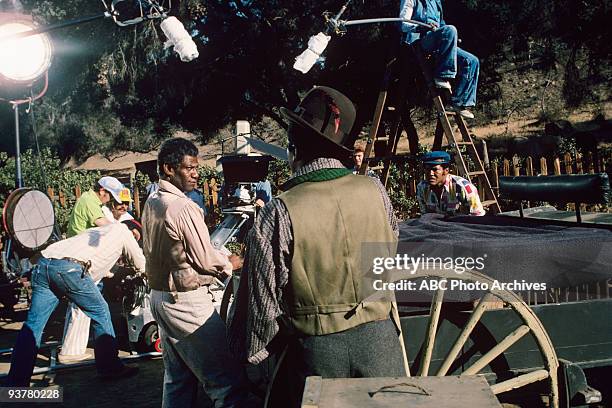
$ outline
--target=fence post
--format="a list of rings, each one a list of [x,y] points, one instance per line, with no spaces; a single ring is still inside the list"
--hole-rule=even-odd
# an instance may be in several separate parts
[[[493,188],[497,189],[498,191],[499,187],[499,173],[497,165],[494,165],[492,169],[493,169],[493,179],[495,183],[495,185]]]
[[[65,200],[65,196],[62,190],[60,188],[59,194],[58,192],[59,197],[59,201],[62,207],[65,207],[66,202]]]
[[[137,186],[135,186],[134,191],[134,210],[136,214],[136,218],[140,219],[141,217],[141,208],[140,203],[139,190]]]
[[[509,176],[510,174],[510,165],[508,160],[506,159],[504,159],[503,164],[503,175],[505,176]]]
[[[519,157],[515,155],[514,155],[512,160],[513,162],[513,172],[514,176],[520,176],[520,170],[519,161]]]
[[[48,187],[47,190],[47,194],[49,198],[50,198],[53,203],[54,199],[55,201],[54,190],[52,187]]]
[[[583,169],[582,156],[580,153],[577,153],[576,158],[576,166],[577,172],[578,174],[582,174],[584,173]]]
[[[534,175],[533,168],[533,161],[531,157],[532,156],[528,156],[526,160],[526,175],[528,176],[532,176]]]
[[[215,179],[216,178],[211,178],[209,186],[210,186],[210,188],[212,199],[212,203],[214,207],[217,207],[218,199],[218,192],[219,188]]]
[[[548,175],[547,164],[546,158],[545,157],[541,157],[540,160],[540,174],[544,176]]]
[[[205,203],[206,203],[206,207],[210,207],[210,198],[211,198],[209,190],[208,180],[204,180],[202,187]]]
[[[481,143],[482,143],[483,157],[483,161],[486,168],[488,168],[490,167],[490,163],[486,140],[482,140]]]
[[[81,196],[81,190],[80,185],[76,185],[75,188],[75,195],[77,201]]]
[[[213,226],[217,224],[217,214],[216,210],[218,203],[218,192],[219,188],[217,184],[216,180],[214,177],[210,179],[209,185],[212,205],[211,208],[211,222]]]
[[[554,174],[556,175],[560,175],[561,173],[560,159],[558,157],[556,158],[555,158],[553,163],[554,167]]]
[[[573,173],[572,162],[572,158],[570,153],[568,152],[569,153],[565,153],[564,157],[565,171],[568,175]]]

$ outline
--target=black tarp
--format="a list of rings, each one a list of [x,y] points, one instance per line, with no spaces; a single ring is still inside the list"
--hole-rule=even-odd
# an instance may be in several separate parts
[[[400,231],[398,253],[413,256],[485,257],[485,267],[481,272],[501,282],[521,281],[546,283],[547,288],[565,288],[612,278],[612,231],[608,229],[581,227],[576,224],[568,225],[555,225],[533,220],[499,216],[471,217],[465,216],[446,218],[433,214],[426,214],[420,218],[406,221],[400,224]]]

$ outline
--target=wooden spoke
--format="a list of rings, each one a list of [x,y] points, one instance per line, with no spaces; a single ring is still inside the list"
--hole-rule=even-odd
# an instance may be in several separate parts
[[[540,381],[549,377],[548,371],[542,369],[521,375],[517,377],[492,385],[491,389],[495,395],[509,391],[513,389],[519,388],[524,386],[535,382]]]
[[[538,381],[545,380],[548,387],[546,393],[549,397],[549,408],[559,408],[559,390],[557,374],[559,363],[552,343],[542,323],[520,296],[508,290],[490,290],[478,303],[468,318],[464,326],[458,327],[459,334],[444,359],[436,374],[438,376],[448,375],[453,364],[461,355],[466,343],[471,339],[475,342],[476,350],[482,354],[473,365],[458,375],[471,375],[479,373],[498,357],[508,352],[509,348],[527,334],[538,346],[544,368],[492,385],[493,393],[498,394],[522,387]],[[484,349],[478,344],[479,338],[475,333],[483,319],[484,312],[496,300],[521,320],[521,325],[492,348]],[[444,291],[438,290],[433,297],[424,341],[421,347],[421,359],[418,375],[428,376],[432,359],[440,357],[434,351],[441,312]],[[438,281],[456,279],[484,284],[491,288],[494,282],[492,278],[478,272],[472,271],[462,273],[452,270],[441,269],[435,270],[418,270],[411,279],[427,278]],[[410,318],[419,319],[418,315]],[[405,335],[410,338],[410,332]]]
[[[442,302],[444,294],[444,290],[438,289],[432,300],[431,311],[428,325],[427,336],[425,340],[421,365],[419,372],[419,376],[427,376],[428,374],[430,364],[433,351],[439,318],[442,306]]]
[[[453,362],[454,362],[462,348],[480,319],[486,308],[486,304],[496,298],[491,293],[487,293],[479,302],[462,331],[459,335],[452,348],[446,356],[444,361],[437,373],[436,376],[442,376],[446,375]]]
[[[510,334],[483,356],[461,374],[462,375],[472,375],[476,374],[485,367],[493,360],[526,334],[531,330],[527,325],[522,325]]]

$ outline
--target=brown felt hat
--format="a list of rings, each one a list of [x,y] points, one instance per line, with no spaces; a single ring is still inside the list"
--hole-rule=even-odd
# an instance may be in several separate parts
[[[352,144],[350,134],[355,121],[356,113],[354,105],[345,95],[334,89],[328,87],[318,86],[309,91],[294,111],[281,107],[281,113],[292,123],[310,131],[309,134],[313,136],[312,143],[320,143],[322,155],[329,154],[337,158],[344,159],[350,156],[353,151],[345,146]]]

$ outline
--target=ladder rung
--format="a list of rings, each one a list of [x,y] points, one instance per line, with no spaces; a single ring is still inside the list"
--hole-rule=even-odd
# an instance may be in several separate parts
[[[452,111],[445,110],[444,113],[449,116],[453,116],[456,115],[456,112]]]
[[[474,172],[469,172],[467,173],[469,177],[470,176],[480,175],[484,175],[486,174],[485,171],[472,171]]]
[[[380,137],[376,138],[375,142],[376,141],[389,141],[389,136],[383,136],[385,137]]]
[[[468,145],[474,145],[474,143],[472,142],[459,141],[455,142],[455,145],[459,146]]]
[[[393,106],[387,106],[387,110],[390,111],[394,111],[397,109]]]
[[[375,171],[384,169],[385,166],[381,165],[378,166],[370,167],[369,168],[369,169]]]
[[[497,201],[495,200],[484,200],[486,201],[482,201],[482,203],[483,207],[487,207],[491,205],[497,205]]]

